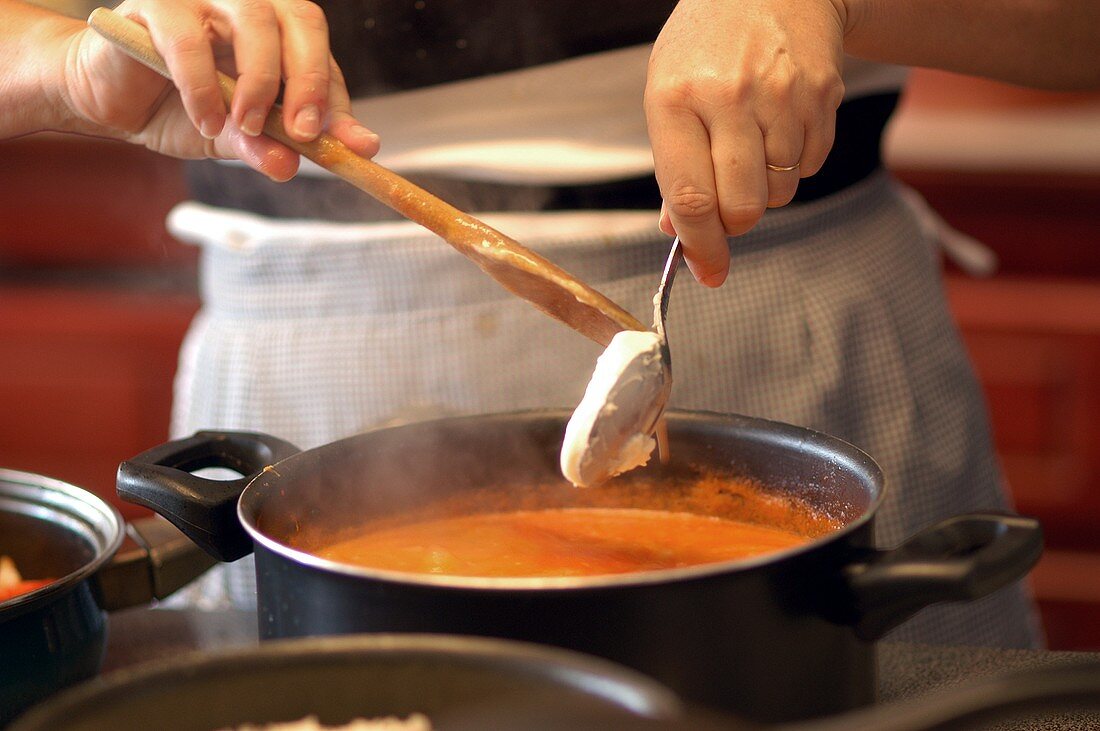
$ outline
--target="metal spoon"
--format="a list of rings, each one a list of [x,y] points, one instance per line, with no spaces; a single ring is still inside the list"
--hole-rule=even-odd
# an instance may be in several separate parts
[[[584,396],[567,425],[560,460],[562,474],[577,486],[598,485],[614,476],[647,463],[654,446],[653,437],[670,396],[672,384],[671,358],[665,324],[674,275],[683,259],[682,247],[678,238],[673,243],[654,300],[654,323],[652,331],[624,331],[617,334],[599,359]]]
[[[654,300],[654,319],[653,328],[660,338],[661,357],[663,366],[667,374],[667,379],[671,384],[671,356],[668,344],[665,326],[670,297],[671,289],[677,269],[683,261],[683,252],[680,240],[677,236],[673,242]]]

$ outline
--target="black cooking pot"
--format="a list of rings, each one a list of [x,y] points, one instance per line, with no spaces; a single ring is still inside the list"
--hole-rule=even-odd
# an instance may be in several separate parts
[[[119,495],[157,510],[221,560],[234,560],[255,549],[260,631],[263,638],[366,632],[426,632],[504,637],[572,648],[612,659],[656,677],[689,700],[765,721],[796,719],[854,708],[874,699],[873,640],[929,603],[978,598],[1024,575],[1040,555],[1042,534],[1036,521],[1012,515],[980,514],[954,517],[915,536],[896,550],[872,549],[872,523],[884,491],[881,472],[866,454],[839,440],[801,428],[750,418],[701,413],[669,413],[672,462],[635,471],[598,489],[576,490],[558,476],[558,455],[568,413],[530,412],[448,419],[377,430],[296,454],[285,442],[259,434],[206,432],[152,450],[119,467]],[[590,504],[669,509],[737,517],[743,513],[744,496],[715,494],[697,500],[690,489],[701,473],[736,476],[763,484],[769,497],[807,503],[843,526],[802,546],[755,559],[613,576],[534,579],[493,579],[385,572],[335,563],[310,553],[329,537],[373,519]],[[227,483],[202,479],[189,472],[209,466],[231,466],[245,477]]]
[[[311,715],[326,726],[343,725],[357,718],[427,716],[435,731],[507,728],[482,724],[483,720],[504,712],[512,717],[538,709],[566,709],[573,714],[671,719],[681,712],[681,704],[674,694],[647,677],[609,662],[560,649],[496,639],[442,636],[377,635],[283,640],[248,649],[206,653],[118,672],[84,685],[38,707],[17,721],[9,731],[89,731],[155,728],[159,731],[210,731],[247,725],[296,721]]]
[[[1084,655],[1075,660],[992,676],[919,697],[812,721],[763,727],[730,716],[684,706],[672,693],[653,681],[612,663],[554,648],[502,640],[436,635],[382,635],[277,640],[252,648],[191,655],[114,673],[63,693],[20,717],[8,731],[99,731],[103,729],[157,729],[161,731],[199,731],[292,721],[311,716],[327,726],[346,724],[356,718],[408,717],[415,712],[427,716],[434,731],[933,731],[989,728],[989,723],[1011,719],[1049,719],[1051,714],[1100,709],[1100,660]],[[1082,729],[1096,718],[1076,715]]]
[[[169,594],[215,563],[175,528],[160,518],[144,519],[125,526],[119,512],[92,493],[58,480],[23,472],[0,469],[0,554],[10,556],[24,576],[58,579],[51,584],[0,603],[0,727],[31,704],[64,687],[95,675],[102,662],[107,630],[106,610],[147,603]],[[122,550],[128,532],[131,538]]]

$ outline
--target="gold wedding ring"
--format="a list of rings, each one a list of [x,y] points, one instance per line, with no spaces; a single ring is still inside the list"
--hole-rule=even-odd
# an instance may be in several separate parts
[[[800,167],[800,163],[796,162],[795,164],[788,166],[779,166],[768,163],[766,163],[767,169],[777,172],[787,172],[796,170]]]

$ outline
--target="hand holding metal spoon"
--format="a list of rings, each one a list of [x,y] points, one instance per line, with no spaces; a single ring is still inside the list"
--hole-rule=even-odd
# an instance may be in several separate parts
[[[683,260],[682,247],[678,238],[673,242],[654,301],[654,323],[652,331],[627,330],[616,334],[599,359],[584,396],[572,416],[566,430],[560,460],[562,474],[578,487],[598,485],[617,475],[647,463],[655,445],[654,435],[671,393],[672,381],[671,360],[665,325],[672,283],[678,266]]]

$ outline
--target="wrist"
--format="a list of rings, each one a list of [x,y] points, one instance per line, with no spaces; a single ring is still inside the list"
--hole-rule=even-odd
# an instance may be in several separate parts
[[[866,11],[869,0],[830,0],[838,17],[845,40],[852,31],[859,23],[863,15]]]
[[[0,106],[0,137],[8,137],[48,130],[64,130],[69,128],[67,121],[71,115],[65,100],[66,58],[71,41],[84,25],[79,21],[28,5],[0,2],[0,10],[11,23],[10,32],[6,29],[0,40],[0,86],[3,90],[3,102]]]
[[[47,61],[39,65],[38,87],[43,104],[43,129],[65,132],[95,132],[92,127],[77,110],[72,100],[70,77],[79,70],[76,61],[76,44],[81,34],[89,32],[87,26],[81,21],[65,17],[43,25],[40,29],[40,42]]]
[[[843,29],[845,45],[848,52],[858,56],[869,45],[874,46],[876,42],[874,27],[883,11],[882,3],[878,0],[831,0],[836,5],[842,6]],[[888,8],[886,12],[892,11]]]

